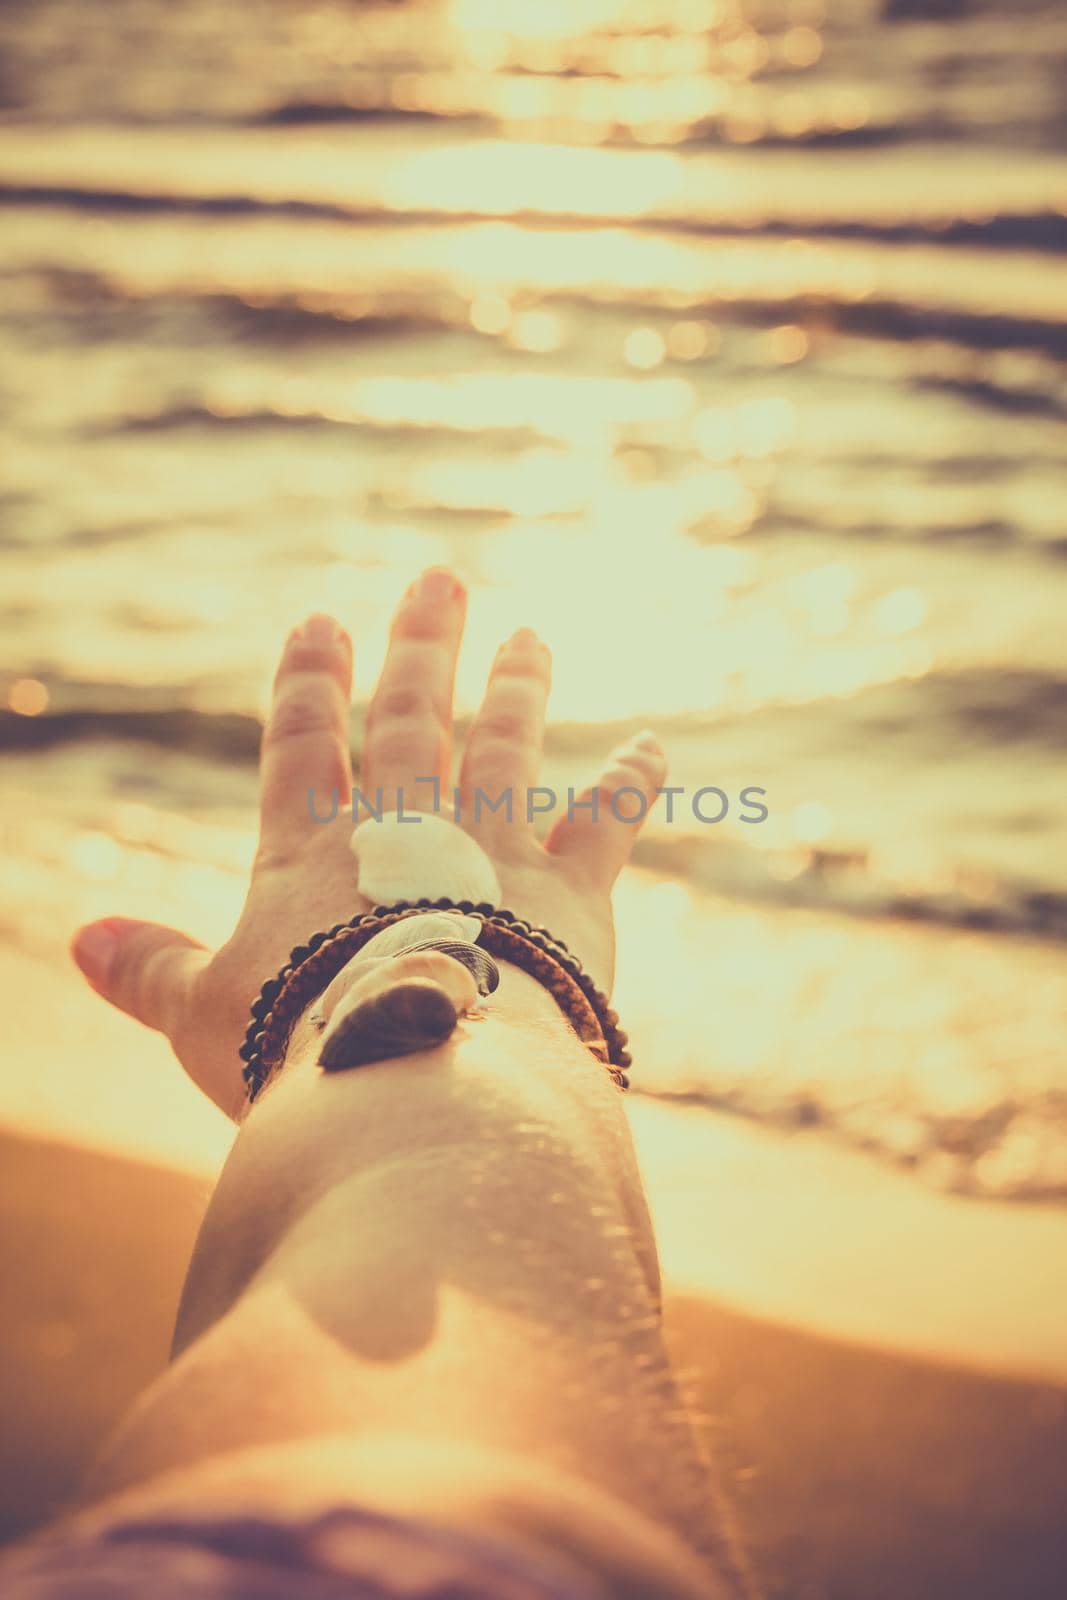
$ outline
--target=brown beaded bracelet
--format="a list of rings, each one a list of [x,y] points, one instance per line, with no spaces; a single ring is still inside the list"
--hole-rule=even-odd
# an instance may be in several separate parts
[[[477,917],[483,924],[477,942],[485,951],[525,970],[550,992],[584,1044],[603,1062],[619,1089],[629,1087],[625,1069],[631,1064],[627,1038],[607,1000],[564,943],[549,932],[488,903],[458,902],[443,898],[383,905],[311,936],[306,945],[296,947],[276,977],[266,981],[251,1009],[251,1019],[240,1053],[250,1100],[254,1100],[284,1055],[293,1027],[306,1008],[374,935],[398,921],[429,910],[453,910]]]

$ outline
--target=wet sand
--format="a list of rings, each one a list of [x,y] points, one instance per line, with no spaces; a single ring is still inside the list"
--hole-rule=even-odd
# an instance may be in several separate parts
[[[44,1520],[61,1506],[108,1429],[165,1363],[183,1268],[193,1242],[207,1191],[205,1182],[185,1173],[63,1143],[6,1133],[0,1136],[0,1280],[5,1285],[0,1368],[0,1406],[4,1419],[0,1452],[0,1538],[7,1539]]]
[[[681,1297],[668,1303],[669,1328],[679,1359],[697,1368],[693,1381],[698,1404],[713,1420],[705,1423],[768,1600],[1049,1600],[1060,1600],[1067,1571],[1067,1399],[1063,1388],[1002,1378],[826,1338],[745,1316],[707,1299]]]
[[[939,1195],[815,1137],[766,1134],[738,1120],[641,1103],[635,1096],[631,1109],[668,1275],[668,1331],[769,1591],[782,1600],[891,1600],[1059,1596],[1067,1563],[1067,1288],[1062,1215],[1050,1208],[1012,1206]],[[0,1194],[4,1210],[0,1264],[6,1294],[0,1386],[5,1425],[0,1472],[0,1531],[11,1538],[56,1510],[107,1428],[164,1361],[181,1275],[228,1131],[169,1065],[159,1042],[98,1005],[56,969],[9,952],[0,959],[0,983],[24,996],[0,1097]],[[138,1143],[154,1146],[160,1164],[130,1154]],[[72,1062],[93,1091],[72,1090]]]

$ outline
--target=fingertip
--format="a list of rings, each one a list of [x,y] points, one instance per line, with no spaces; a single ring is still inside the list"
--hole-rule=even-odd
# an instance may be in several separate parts
[[[76,931],[71,939],[70,952],[75,963],[89,983],[97,990],[104,990],[114,968],[120,940],[117,932],[106,920],[87,924]]]
[[[426,569],[405,593],[405,600],[427,602],[438,605],[466,599],[466,586],[446,565]]]
[[[631,775],[626,781],[630,782],[635,772],[649,790],[655,789],[667,773],[667,758],[656,736],[647,729],[629,739],[611,752],[605,774],[615,773],[620,767],[627,770]]]
[[[505,643],[504,648],[510,648],[522,650],[532,649],[537,647],[546,648],[537,633],[531,628],[526,625],[516,630]]]
[[[353,650],[351,636],[335,618],[325,613],[314,613],[289,632],[273,678],[273,691],[276,696],[287,681],[303,674],[324,674],[335,680],[344,695],[351,693]]]
[[[119,953],[126,938],[133,932],[152,925],[142,920],[113,916],[85,924],[73,934],[70,944],[70,953],[75,963],[92,987],[103,994],[109,989],[115,975]]]
[[[294,632],[294,639],[313,645],[322,646],[334,645],[341,642],[350,643],[350,638],[346,631],[334,617],[326,613],[313,613]]]
[[[547,692],[551,684],[553,660],[550,648],[533,629],[523,626],[498,646],[492,666],[491,678],[498,674],[518,675],[542,680]]]

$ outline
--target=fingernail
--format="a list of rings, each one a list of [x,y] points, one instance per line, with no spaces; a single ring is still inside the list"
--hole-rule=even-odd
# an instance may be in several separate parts
[[[298,631],[301,639],[305,642],[314,645],[328,645],[336,642],[340,635],[340,629],[334,618],[326,614],[314,614],[306,620]]]
[[[417,598],[435,603],[444,603],[458,598],[463,592],[463,586],[449,570],[442,568],[436,568],[426,572],[420,578],[416,587]]]
[[[511,637],[508,641],[508,646],[525,649],[534,647],[540,642],[537,634],[530,627],[521,627]]]
[[[116,931],[104,921],[86,926],[77,932],[72,943],[72,952],[75,962],[90,983],[99,988],[106,986],[115,962],[120,941]]]

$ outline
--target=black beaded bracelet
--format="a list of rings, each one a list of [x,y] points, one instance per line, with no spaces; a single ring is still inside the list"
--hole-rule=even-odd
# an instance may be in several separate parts
[[[426,898],[377,907],[311,936],[306,944],[294,948],[287,963],[265,983],[251,1008],[251,1018],[240,1052],[250,1100],[254,1100],[281,1059],[296,1020],[360,948],[382,928],[411,915],[433,910],[452,910],[480,918],[485,925],[478,941],[493,953],[525,969],[548,989],[588,1047],[605,1062],[611,1078],[621,1090],[629,1086],[625,1070],[631,1063],[626,1036],[606,998],[562,940],[509,911],[486,903]],[[352,936],[365,929],[367,938],[356,942]]]

